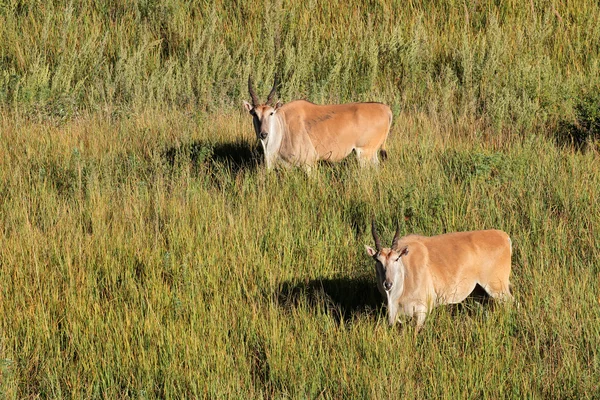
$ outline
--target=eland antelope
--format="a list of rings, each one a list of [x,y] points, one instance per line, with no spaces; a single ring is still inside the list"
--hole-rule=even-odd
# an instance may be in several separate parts
[[[252,115],[255,132],[263,147],[266,165],[269,170],[278,164],[287,165],[299,165],[309,170],[317,161],[322,160],[334,162],[342,160],[354,150],[361,164],[371,163],[375,165],[379,163],[377,151],[381,149],[382,160],[388,157],[384,147],[392,121],[392,112],[387,105],[380,103],[355,103],[332,105],[317,105],[304,100],[297,100],[284,104],[280,102],[273,103],[277,84],[277,77],[265,103],[260,103],[253,89],[251,77],[248,78],[248,88],[252,103],[244,101],[244,107]]]
[[[387,302],[389,324],[394,326],[399,312],[410,317],[417,316],[416,331],[422,328],[427,314],[435,305],[460,303],[475,289],[477,283],[493,298],[501,300],[511,300],[509,277],[511,270],[511,241],[507,233],[497,230],[487,230],[451,233],[430,237],[410,235],[399,238],[399,229],[397,229],[390,248],[382,248],[373,220],[372,225],[372,233],[375,244],[375,249],[365,246],[367,252],[375,261],[378,288]]]

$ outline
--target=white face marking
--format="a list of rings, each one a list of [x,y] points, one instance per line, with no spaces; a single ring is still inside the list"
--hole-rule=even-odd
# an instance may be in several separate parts
[[[275,131],[276,127],[276,119],[275,117],[276,111],[274,108],[267,105],[259,105],[251,110],[250,112],[253,118],[253,122],[257,138],[265,143],[269,141],[269,136]]]
[[[376,263],[375,267],[376,269],[377,281],[378,287],[383,296],[389,300],[392,298],[397,298],[403,292],[404,266],[401,259],[401,254],[394,250],[385,247],[374,256]]]
[[[273,168],[278,158],[278,153],[282,140],[282,134],[278,117],[278,110],[268,105],[263,104],[250,109],[249,111],[253,118],[253,124],[257,138],[261,143],[265,158],[265,162],[268,169]]]

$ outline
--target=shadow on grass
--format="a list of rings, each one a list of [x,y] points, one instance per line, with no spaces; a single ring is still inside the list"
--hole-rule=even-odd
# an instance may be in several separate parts
[[[598,87],[594,87],[589,89],[588,93],[582,95],[577,100],[574,108],[575,114],[573,119],[564,120],[560,121],[555,129],[553,134],[557,145],[564,148],[572,148],[577,151],[584,152],[591,149],[600,150],[600,92]]]
[[[168,166],[173,168],[184,163],[190,163],[196,171],[201,167],[209,165],[226,167],[235,174],[244,170],[248,170],[252,171],[256,169],[261,161],[261,155],[257,147],[246,140],[241,139],[234,142],[222,143],[214,143],[206,141],[196,141],[178,146],[165,149],[162,154],[162,156]]]
[[[453,316],[467,315],[472,316],[476,315],[481,306],[492,307],[495,303],[489,294],[488,294],[478,283],[472,293],[462,302],[457,304],[449,304],[442,306]]]
[[[338,323],[344,320],[351,320],[358,315],[373,315],[375,310],[380,309],[382,304],[381,297],[373,281],[365,277],[355,279],[347,278],[328,278],[303,281],[287,281],[281,284],[275,295],[279,305],[286,309],[294,308],[305,305],[314,310],[320,309],[330,314]]]

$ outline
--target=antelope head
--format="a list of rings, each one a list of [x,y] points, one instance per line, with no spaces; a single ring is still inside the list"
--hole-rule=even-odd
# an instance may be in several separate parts
[[[253,123],[258,140],[266,141],[273,130],[275,126],[273,122],[276,113],[282,104],[280,101],[273,103],[275,97],[277,84],[277,76],[275,76],[274,83],[265,103],[260,103],[254,90],[251,77],[249,75],[248,82],[248,89],[251,99],[251,103],[244,101],[243,102],[245,108],[253,118]]]
[[[383,248],[376,230],[375,222],[373,219],[372,224],[372,234],[375,244],[375,249],[369,246],[365,245],[366,253],[375,260],[375,266],[377,277],[377,282],[378,288],[384,297],[389,299],[393,292],[396,298],[403,292],[405,268],[401,258],[409,253],[406,245],[399,248],[398,244],[400,231],[398,225],[390,248]]]

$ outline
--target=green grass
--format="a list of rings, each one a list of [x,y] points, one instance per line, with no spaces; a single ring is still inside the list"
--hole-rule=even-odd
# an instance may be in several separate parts
[[[597,129],[600,46],[600,7],[592,2],[479,3],[431,2],[364,2],[360,7],[346,2],[208,3],[172,1],[162,2],[67,2],[5,1],[0,4],[0,398],[118,398],[232,397],[237,398],[594,398],[600,396],[600,176]],[[469,304],[465,308],[436,308],[417,337],[411,324],[389,329],[376,285],[372,262],[364,252],[364,244],[372,244],[369,228],[373,214],[387,243],[399,221],[402,233],[436,234],[461,230],[496,228],[509,232],[514,244],[512,284],[519,308]],[[316,102],[376,100],[391,104],[395,118],[388,144],[389,159],[377,170],[361,170],[355,160],[320,166],[308,177],[302,170],[264,171],[249,118],[241,109],[250,72],[264,97],[276,72],[280,75],[282,100],[305,97]]]

